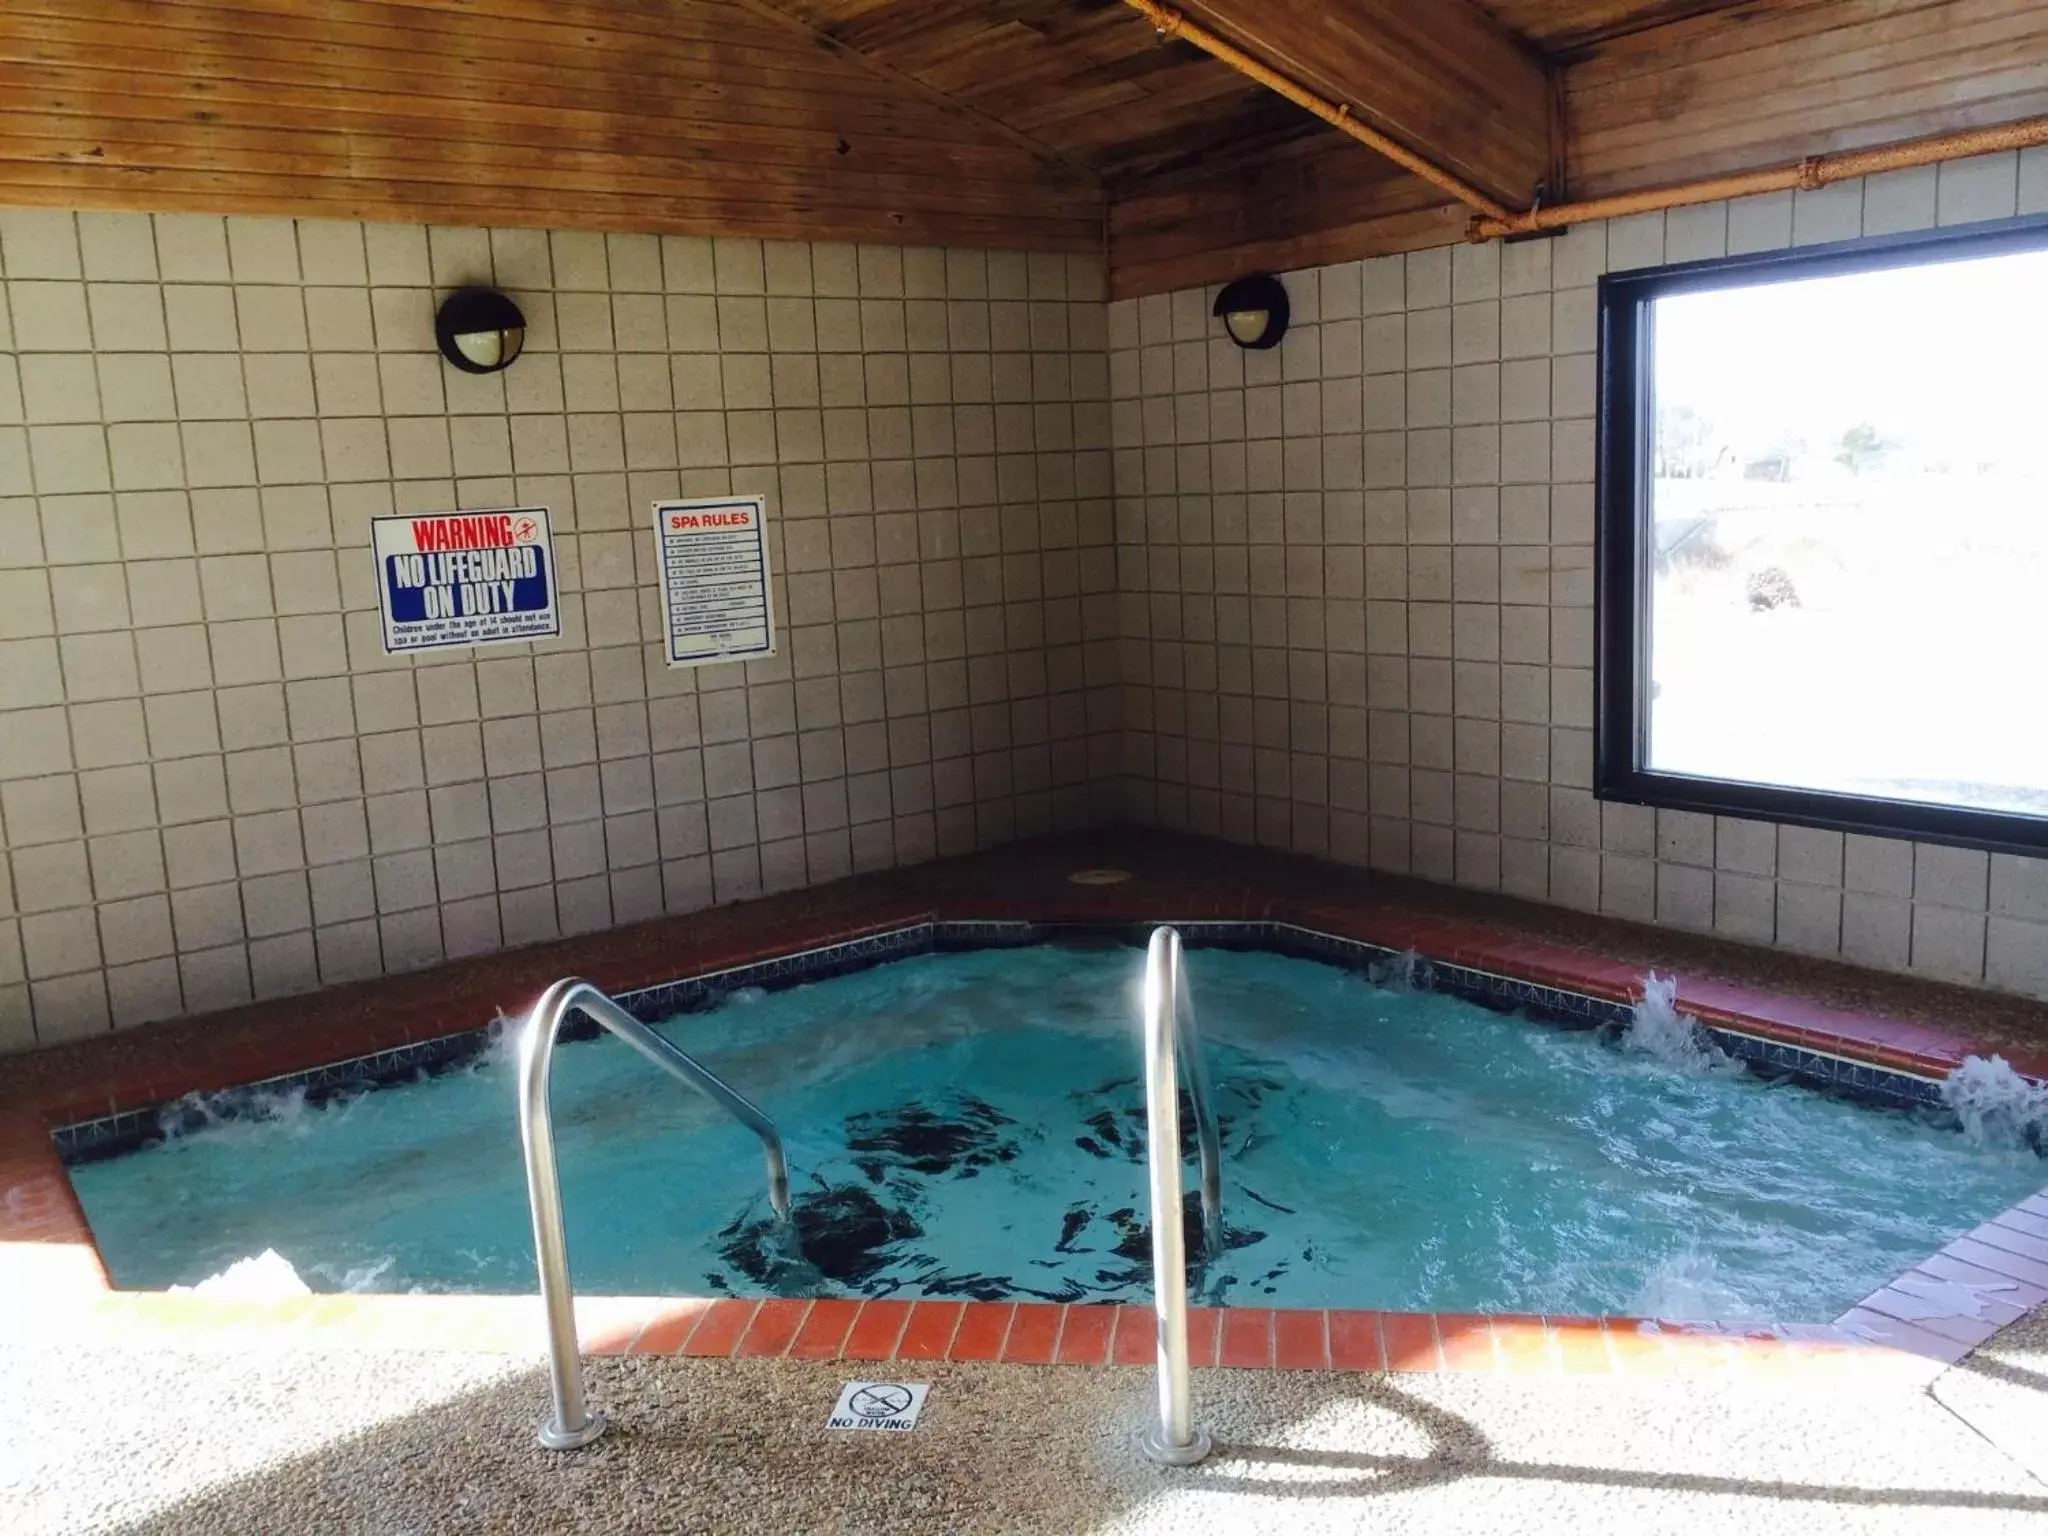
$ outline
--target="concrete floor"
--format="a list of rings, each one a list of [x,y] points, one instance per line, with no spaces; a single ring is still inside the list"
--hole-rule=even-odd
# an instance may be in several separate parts
[[[829,1432],[821,1426],[849,1369],[837,1364],[640,1359],[593,1362],[591,1390],[616,1427],[588,1451],[553,1457],[532,1444],[544,1380],[531,1363],[460,1354],[124,1350],[0,1341],[0,1523],[14,1536],[54,1533],[823,1532],[1042,1532],[1073,1536],[1202,1531],[1547,1532],[2043,1532],[2048,1518],[2048,1310],[2015,1325],[1959,1368],[1888,1388],[1575,1378],[1198,1373],[1198,1414],[1217,1437],[1218,1453],[1199,1469],[1164,1472],[1137,1458],[1131,1442],[1151,1408],[1149,1371],[938,1365],[923,1425],[911,1435]]]

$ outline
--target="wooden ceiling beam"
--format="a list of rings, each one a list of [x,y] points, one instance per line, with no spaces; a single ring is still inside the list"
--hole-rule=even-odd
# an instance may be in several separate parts
[[[1217,34],[1307,91],[1349,111],[1347,116],[1499,204],[1515,209],[1528,208],[1551,169],[1555,117],[1549,71],[1542,58],[1470,0],[1344,0],[1183,0],[1178,13]]]

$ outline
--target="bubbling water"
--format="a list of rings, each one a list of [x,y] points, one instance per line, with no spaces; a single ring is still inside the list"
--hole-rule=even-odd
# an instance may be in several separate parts
[[[163,1139],[172,1143],[201,1133],[246,1137],[261,1128],[283,1128],[288,1134],[301,1135],[310,1130],[310,1118],[324,1106],[309,1102],[308,1088],[302,1083],[284,1087],[188,1094],[158,1111],[158,1130]]]
[[[1675,1006],[1676,977],[1658,977],[1653,971],[1644,977],[1642,999],[1632,1006],[1630,1022],[1622,1037],[1623,1047],[1673,1068],[1693,1073],[1739,1071],[1741,1065],[1715,1045],[1695,1018],[1680,1013]]]
[[[241,1258],[193,1285],[169,1285],[170,1292],[205,1295],[240,1300],[265,1301],[316,1294],[295,1265],[273,1248],[265,1248],[260,1254]],[[396,1255],[386,1254],[361,1265],[338,1266],[315,1261],[306,1272],[324,1283],[323,1290],[365,1294],[385,1288],[380,1283],[396,1261]]]
[[[334,1265],[319,1264],[313,1265],[313,1272],[345,1293],[365,1293],[385,1289],[381,1282],[396,1263],[396,1254],[385,1254],[364,1263],[341,1266],[338,1275]]]
[[[526,1019],[525,1015],[509,1015],[499,1008],[484,1029],[482,1044],[468,1060],[461,1065],[461,1069],[471,1074],[492,1074],[503,1068],[508,1069],[516,1061]]]
[[[314,1294],[292,1264],[273,1249],[266,1248],[261,1254],[241,1259],[192,1286],[171,1285],[169,1291],[244,1300],[262,1301]]]
[[[1675,1322],[1710,1322],[1739,1318],[1744,1308],[1744,1297],[1729,1281],[1712,1255],[1690,1244],[1654,1263],[1622,1311],[1630,1315]]]
[[[1978,1145],[2001,1150],[2027,1149],[2048,1156],[2048,1088],[2024,1078],[2000,1055],[1988,1057],[1969,1056],[1942,1081],[1941,1096],[1945,1105],[1955,1114],[1966,1137]]]
[[[1428,990],[1430,979],[1429,963],[1417,951],[1411,948],[1374,965],[1369,968],[1368,974],[1374,985],[1397,992],[1408,993]]]
[[[1955,1116],[1880,1112],[1734,1073],[1680,1071],[1587,1030],[1541,1028],[1442,993],[1371,991],[1357,971],[1269,954],[1199,949],[1188,960],[1224,1142],[1226,1233],[1206,1277],[1229,1303],[1827,1321],[1954,1236],[2041,1188],[2042,1164],[2031,1152],[1987,1150],[1954,1131]],[[578,1284],[595,1294],[698,1293],[1150,1301],[1141,1069],[1127,986],[1138,958],[1131,949],[1047,947],[930,954],[668,1022],[665,1028],[783,1124],[798,1191],[817,1191],[795,1253],[764,1218],[759,1160],[732,1127],[611,1040],[566,1046],[555,1060],[557,1119]],[[241,1121],[71,1170],[107,1264],[122,1286],[193,1284],[272,1248],[316,1291],[532,1292],[534,1260],[510,1072],[471,1065],[281,1120]],[[1690,1043],[1666,983],[1643,1011]]]

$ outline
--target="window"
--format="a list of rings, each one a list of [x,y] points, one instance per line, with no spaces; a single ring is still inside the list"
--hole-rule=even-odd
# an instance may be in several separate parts
[[[1604,798],[2037,853],[2048,850],[2048,221],[2028,220],[1610,276],[1602,282],[1597,791]]]

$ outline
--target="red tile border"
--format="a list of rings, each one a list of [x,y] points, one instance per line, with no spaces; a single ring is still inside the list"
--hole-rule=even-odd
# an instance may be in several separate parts
[[[736,1357],[778,1357],[787,1350],[799,1332],[813,1304],[810,1300],[772,1298],[760,1303],[749,1326],[734,1351]]]
[[[910,1302],[895,1300],[869,1300],[861,1303],[859,1312],[841,1351],[841,1358],[852,1360],[886,1360],[892,1358],[910,1315]]]
[[[643,1328],[629,1346],[629,1353],[662,1355],[680,1353],[699,1324],[710,1310],[712,1302],[687,1300],[675,1303]]]
[[[1328,1340],[1328,1313],[1316,1310],[1277,1310],[1273,1315],[1273,1366],[1281,1370],[1327,1370],[1331,1362]]]
[[[1085,1304],[1067,1307],[1055,1359],[1059,1364],[1100,1365],[1108,1363],[1113,1331],[1116,1325],[1118,1309],[1112,1306]]]
[[[791,1358],[818,1359],[838,1358],[861,1309],[861,1303],[853,1300],[827,1298],[814,1302],[808,1315],[786,1351]]]
[[[716,1299],[678,1352],[696,1357],[729,1357],[748,1329],[761,1303],[753,1300]]]
[[[1495,1314],[1490,1319],[1495,1354],[1503,1369],[1515,1374],[1552,1374],[1562,1370],[1561,1345],[1556,1331],[1549,1326],[1547,1319],[1539,1316]]]
[[[1000,1356],[1002,1362],[1018,1364],[1048,1364],[1054,1361],[1066,1308],[1056,1305],[1020,1303],[1016,1307]]]
[[[2017,1251],[2021,1244],[2001,1244],[1995,1247],[1978,1241],[1969,1233],[1948,1244],[1941,1252],[1988,1270],[2036,1285],[2048,1285],[2048,1254],[2028,1243],[2025,1252]]]
[[[85,1327],[118,1326],[125,1337],[178,1336],[212,1327],[288,1327],[423,1347],[489,1347],[530,1298],[326,1297],[273,1307],[110,1290],[87,1224],[49,1135],[49,1126],[264,1078],[469,1028],[569,969],[615,991],[711,972],[938,917],[1123,922],[1196,918],[1280,921],[1623,1002],[1639,996],[1641,967],[1440,914],[1412,911],[1327,867],[1233,847],[1226,861],[1192,841],[1162,842],[1173,874],[1085,892],[1057,872],[1077,858],[1068,844],[1016,848],[470,961],[9,1060],[10,1078],[0,1089],[0,1288],[72,1307]],[[1740,1331],[1613,1319],[1191,1308],[1189,1357],[1197,1368],[1671,1374],[1898,1369],[1900,1360],[1954,1361],[2016,1310],[2048,1297],[2048,1190],[1964,1235],[1824,1328]],[[1000,1302],[583,1298],[590,1352],[917,1362],[937,1359],[1148,1367],[1155,1349],[1149,1308]],[[1942,1075],[1973,1049],[1967,1040],[1926,1024],[1882,1018],[1709,979],[1680,979],[1677,1005],[1716,1026],[1926,1076]],[[2048,1071],[2048,1052],[2004,1051],[2022,1070]],[[991,883],[988,870],[1010,867],[1017,875]],[[1086,863],[1105,856],[1096,838]]]
[[[1987,1303],[2022,1313],[2048,1302],[2048,1285],[2034,1283],[1982,1268],[1944,1250],[1930,1257],[1892,1283],[1901,1286],[1925,1276],[1943,1282],[1969,1286],[1981,1291]]]
[[[1434,1371],[1441,1367],[1434,1318],[1429,1314],[1387,1312],[1379,1314],[1386,1369],[1394,1371]]]
[[[1219,1366],[1236,1369],[1271,1369],[1274,1363],[1273,1332],[1273,1311],[1267,1308],[1233,1307],[1222,1310],[1222,1329],[1218,1360]]]
[[[1339,1371],[1380,1371],[1386,1369],[1387,1357],[1381,1334],[1380,1313],[1372,1311],[1332,1310],[1325,1314],[1331,1367]]]
[[[1117,1318],[1110,1362],[1119,1365],[1144,1365],[1153,1363],[1156,1357],[1155,1314],[1151,1308],[1129,1305],[1116,1307]]]
[[[1605,1374],[1615,1369],[1614,1357],[1609,1346],[1606,1328],[1600,1319],[1559,1318],[1547,1320],[1556,1346],[1561,1370],[1567,1374]]]
[[[1970,1351],[1968,1346],[1932,1333],[1915,1325],[1860,1306],[1849,1310],[1837,1320],[1837,1326],[1855,1340],[1946,1364],[1959,1360]]]
[[[1482,1374],[1571,1374],[1914,1380],[1967,1352],[1968,1341],[1872,1310],[1858,1310],[1837,1325],[1750,1329],[1623,1319],[1263,1309],[1231,1326],[1233,1312],[1199,1309],[1192,1349],[1213,1356],[1220,1328],[1228,1368],[1354,1372],[1447,1370]],[[1007,1302],[927,1303],[663,1298],[586,1298],[577,1305],[589,1354],[674,1354],[711,1359],[878,1360],[904,1373],[942,1361],[1128,1369],[1151,1369],[1146,1311],[1140,1308]],[[529,1354],[541,1325],[531,1297],[331,1296],[265,1304],[153,1293],[113,1293],[91,1302],[77,1300],[66,1324],[76,1336],[172,1344],[227,1332],[243,1343],[268,1331],[303,1342],[312,1328],[323,1346]],[[950,1340],[939,1353],[880,1355],[879,1346],[924,1306],[930,1306],[933,1337],[951,1323]],[[0,1334],[28,1325],[10,1318]]]
[[[1434,1321],[1443,1369],[1453,1372],[1492,1373],[1499,1363],[1489,1318],[1483,1315],[1469,1314],[1437,1314]]]
[[[902,1360],[928,1359],[941,1360],[947,1357],[965,1309],[965,1303],[949,1301],[916,1301],[912,1306],[909,1320],[896,1346],[895,1358]]]
[[[954,1337],[950,1359],[992,1361],[1001,1357],[1018,1303],[974,1303],[969,1306]]]
[[[2041,1252],[2048,1255],[2048,1214],[2040,1214],[2023,1202],[1977,1229],[1973,1235],[1993,1246],[2011,1247],[2014,1239],[2030,1239]]]

